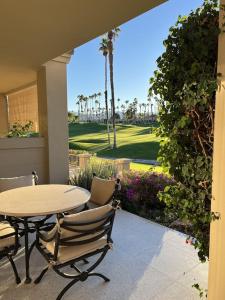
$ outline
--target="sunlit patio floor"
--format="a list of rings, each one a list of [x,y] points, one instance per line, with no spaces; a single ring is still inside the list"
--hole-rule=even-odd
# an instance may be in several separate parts
[[[66,294],[63,299],[68,300],[160,300],[172,300],[199,299],[198,292],[192,288],[192,284],[199,283],[202,288],[207,288],[207,282],[208,264],[200,264],[195,250],[189,245],[185,243],[186,236],[180,233],[121,210],[117,214],[114,227],[113,235],[114,245],[113,250],[109,252],[102,263],[96,270],[100,271],[112,280],[108,283],[104,283],[100,278],[94,277],[90,277],[87,281],[78,283],[71,288]],[[0,276],[0,300],[7,300],[27,299],[37,300],[54,300],[62,288],[67,284],[68,280],[58,276],[58,275],[50,269],[39,285],[30,284],[26,285],[22,283],[17,286],[14,282],[13,274],[8,263],[1,261]],[[31,272],[33,280],[38,275],[41,269],[45,266],[45,262],[35,249],[32,254],[31,261]],[[16,258],[16,263],[21,277],[24,278],[24,249],[22,248]]]

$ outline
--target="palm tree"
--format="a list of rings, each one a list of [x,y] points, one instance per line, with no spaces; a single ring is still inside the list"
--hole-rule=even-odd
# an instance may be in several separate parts
[[[140,102],[139,105],[140,112],[139,113],[141,118],[141,112],[142,104]]]
[[[79,101],[80,107],[80,116],[83,112],[83,107],[84,95],[80,94],[82,95],[78,95],[77,97]]]
[[[99,101],[97,100],[95,100],[95,111],[96,121],[98,117],[98,107]]]
[[[153,104],[151,104],[151,114],[153,117]]]
[[[101,117],[101,102],[99,100],[98,113],[99,121],[100,123]]]
[[[134,98],[133,102],[137,107],[138,101],[138,99],[136,98]]]
[[[114,89],[113,70],[113,52],[114,48],[113,47],[113,43],[118,35],[118,34],[120,31],[121,30],[117,27],[109,31],[107,37],[108,37],[107,41],[108,55],[109,60],[110,76],[111,95],[112,101],[112,121],[114,138],[113,141],[113,148],[115,149],[117,146],[116,139],[116,135],[115,116],[115,102]]]
[[[101,92],[98,92],[97,95],[99,98],[100,100],[101,94],[102,96]]]
[[[107,126],[108,140],[109,146],[110,144],[110,136],[109,119],[108,103],[108,99],[107,82],[107,61],[108,51],[107,40],[106,38],[102,38],[100,45],[99,51],[101,51],[105,59],[105,71],[104,69],[105,75],[105,89],[104,93],[105,97],[105,102],[106,120]]]
[[[86,95],[85,97],[83,97],[84,105],[85,119],[87,123],[88,120],[88,98]]]
[[[93,121],[94,117],[94,102],[95,94],[92,94],[91,97],[91,106],[90,110],[91,108],[92,119]]]
[[[151,100],[150,95],[147,99],[148,103],[147,106],[148,104],[148,116],[150,116],[150,112]]]
[[[148,114],[147,114],[149,118],[150,112],[150,104],[148,102],[146,105],[148,109]]]
[[[108,100],[110,101],[110,105],[109,112],[110,110],[109,116],[110,114],[110,119],[112,119],[112,99]]]
[[[127,107],[123,104],[121,104],[122,117],[124,120],[125,113],[125,109]]]
[[[127,100],[125,101],[126,105],[126,111],[128,108],[129,100]]]
[[[137,100],[137,98],[134,98],[133,103],[134,117],[135,119],[137,114],[138,98]]]
[[[120,99],[120,98],[117,99],[118,105],[117,107],[119,108],[121,106],[119,105],[121,100]]]
[[[78,117],[80,117],[80,104],[79,99],[76,103],[76,104],[78,108]]]
[[[145,120],[146,112],[146,106],[147,108],[146,103],[142,103],[142,105],[144,109],[144,118]]]
[[[97,93],[98,99],[98,109],[97,107],[99,120],[100,122],[100,118],[101,104],[101,98],[100,98],[102,94],[103,93],[99,92]]]

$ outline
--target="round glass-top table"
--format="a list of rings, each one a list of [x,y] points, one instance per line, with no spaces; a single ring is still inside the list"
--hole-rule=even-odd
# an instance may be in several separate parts
[[[0,214],[3,215],[15,217],[23,219],[24,228],[25,244],[26,283],[31,282],[29,271],[29,260],[30,252],[28,241],[28,236],[29,230],[28,219],[32,217],[43,216],[66,212],[87,203],[90,198],[90,192],[82,188],[76,186],[66,185],[48,184],[50,185],[40,185],[24,187],[13,189],[0,193]]]

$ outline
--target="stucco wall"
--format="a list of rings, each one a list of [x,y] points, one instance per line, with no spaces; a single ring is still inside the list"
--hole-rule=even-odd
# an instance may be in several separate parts
[[[33,123],[33,130],[37,132],[38,132],[39,128],[38,127],[38,109],[37,90],[37,86],[35,85],[12,93],[11,93],[7,95],[8,97],[8,117],[9,125],[11,126],[15,123],[25,124],[32,120]]]
[[[0,177],[11,177],[25,175],[30,174],[34,170],[38,173],[39,179],[39,183],[48,183],[48,169],[46,161],[47,156],[46,151],[45,139],[40,137],[35,138],[0,138]]]

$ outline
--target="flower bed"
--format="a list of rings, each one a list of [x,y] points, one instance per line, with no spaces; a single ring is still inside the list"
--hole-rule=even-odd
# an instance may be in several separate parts
[[[175,184],[174,179],[167,176],[167,175],[154,172],[138,172],[132,171],[125,174],[121,181],[121,190],[119,193],[118,197],[121,201],[122,207],[130,212],[135,213],[146,218],[149,218],[166,225],[168,225],[174,220],[173,216],[169,216],[169,215],[165,213],[165,204],[159,200],[158,196],[158,192],[163,191],[166,186]]]
[[[170,186],[175,184],[174,179],[165,174],[152,171],[130,171],[125,173],[121,179],[121,190],[118,192],[117,197],[121,202],[122,208],[130,212],[152,220],[167,226],[170,226],[177,218],[177,216],[169,214],[166,209],[164,202],[160,201],[158,196],[159,192],[163,192],[166,186]],[[93,174],[93,173],[102,178],[116,178],[116,170],[113,161],[109,160],[104,160],[94,157],[93,156],[88,167],[80,171],[77,175],[70,178],[70,183],[90,190]],[[179,230],[184,231],[180,227]]]

